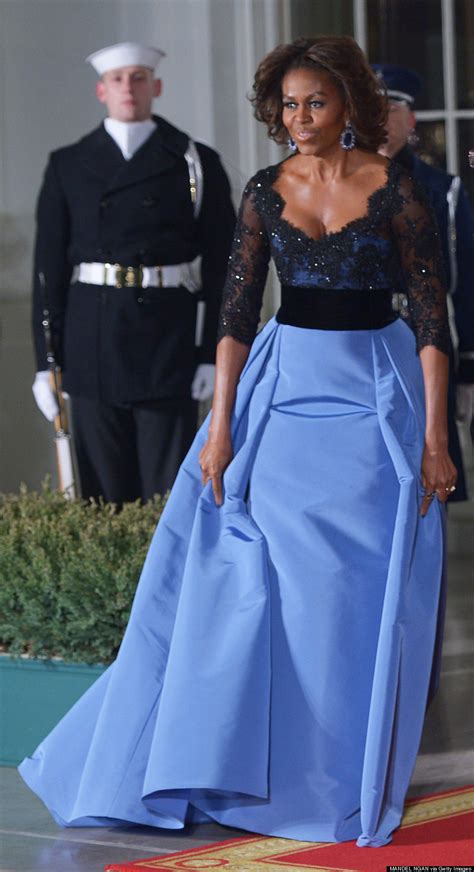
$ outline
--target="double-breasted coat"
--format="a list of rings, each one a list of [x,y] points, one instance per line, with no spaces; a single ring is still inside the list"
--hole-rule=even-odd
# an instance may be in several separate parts
[[[162,118],[155,116],[156,129],[130,160],[126,160],[103,124],[74,144],[51,153],[37,205],[37,233],[34,261],[33,324],[38,370],[47,368],[42,323],[43,298],[38,273],[44,272],[57,356],[62,366],[64,387],[72,396],[87,397],[112,406],[161,399],[188,397],[196,364],[214,361],[217,319],[235,218],[228,179],[215,150],[197,143],[203,170],[203,198],[199,218],[195,218],[191,199],[188,167],[184,156],[190,138]],[[73,266],[82,262],[105,262],[131,266],[160,266],[191,261],[202,255],[202,294],[207,306],[201,347],[195,348],[196,296],[184,288],[118,288],[72,282]]]

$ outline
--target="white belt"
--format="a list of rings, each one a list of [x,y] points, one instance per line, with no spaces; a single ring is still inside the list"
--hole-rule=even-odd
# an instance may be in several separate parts
[[[76,265],[73,269],[72,282],[80,282],[90,284],[111,286],[119,288],[126,287],[160,287],[158,288],[183,286],[193,294],[201,289],[201,256],[197,256],[193,261],[174,265],[156,266],[142,266],[134,267],[115,264],[93,262]]]

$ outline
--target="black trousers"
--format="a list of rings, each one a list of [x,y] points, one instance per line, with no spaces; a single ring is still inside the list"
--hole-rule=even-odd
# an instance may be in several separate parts
[[[190,446],[196,432],[198,404],[192,400],[144,402],[125,406],[108,406],[94,400],[80,397],[71,397],[71,408],[74,438],[82,496],[86,499],[103,497],[105,501],[120,504],[141,498],[145,502],[157,494],[163,494],[172,486],[180,465]]]

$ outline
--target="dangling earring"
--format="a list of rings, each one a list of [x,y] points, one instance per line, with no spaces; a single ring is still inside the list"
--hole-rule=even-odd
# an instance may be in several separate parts
[[[407,141],[409,146],[410,146],[415,149],[417,145],[418,145],[420,140],[415,128],[412,128],[409,133]]]
[[[297,150],[297,146],[294,140],[290,137],[288,140],[288,148],[293,152]]]
[[[351,150],[355,147],[356,143],[356,138],[350,121],[347,121],[345,127],[341,133],[340,139],[340,143],[341,147],[345,150]]]

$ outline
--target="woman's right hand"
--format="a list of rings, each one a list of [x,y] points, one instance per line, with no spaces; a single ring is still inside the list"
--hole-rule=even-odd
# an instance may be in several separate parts
[[[209,434],[208,439],[201,451],[199,455],[199,462],[201,469],[203,487],[210,480],[212,484],[213,493],[217,506],[221,506],[223,501],[222,494],[222,477],[225,470],[230,463],[233,457],[233,448],[230,433],[226,431],[215,435]]]
[[[421,470],[422,482],[425,491],[420,510],[420,516],[425,517],[434,498],[436,496],[440,502],[445,503],[449,497],[456,489],[457,471],[450,457],[446,446],[442,445],[438,448],[431,447],[425,443],[422,460],[422,466]]]

